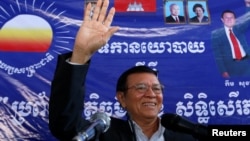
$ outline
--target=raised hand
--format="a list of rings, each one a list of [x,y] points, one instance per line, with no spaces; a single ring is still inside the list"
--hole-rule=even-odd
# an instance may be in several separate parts
[[[246,5],[246,7],[250,7],[250,0],[244,0]]]
[[[72,54],[71,62],[82,64],[86,63],[95,52],[104,45],[106,44],[111,37],[119,28],[118,26],[112,27],[111,26],[112,21],[115,14],[115,8],[113,7],[110,9],[108,13],[107,12],[109,4],[109,0],[98,0],[93,12],[91,16],[91,11],[92,7],[90,2],[85,9],[84,15],[84,19],[82,24],[77,34],[73,51],[73,56]]]

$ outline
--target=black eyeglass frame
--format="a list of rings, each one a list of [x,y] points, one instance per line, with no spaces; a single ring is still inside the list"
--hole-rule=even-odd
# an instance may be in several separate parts
[[[165,87],[163,84],[154,84],[150,86],[150,85],[143,83],[138,83],[140,84],[136,84],[128,87],[124,90],[128,90],[134,88],[137,92],[142,93],[144,93],[148,91],[150,87],[152,91],[156,94],[162,94]]]

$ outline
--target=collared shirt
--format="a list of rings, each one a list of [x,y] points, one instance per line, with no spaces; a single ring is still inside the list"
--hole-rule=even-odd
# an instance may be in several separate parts
[[[164,133],[165,129],[160,123],[159,121],[159,127],[157,131],[153,134],[151,138],[149,138],[143,133],[141,128],[140,128],[138,124],[137,124],[133,121],[135,132],[137,141],[165,141],[164,137]]]
[[[233,58],[235,59],[236,57],[235,56],[233,44],[230,38],[229,31],[230,28],[226,27],[224,27],[225,29],[226,34],[228,39],[230,43],[231,50]],[[247,55],[246,54],[244,50],[245,49],[243,49],[241,44],[237,38],[236,36],[237,41],[239,44],[241,54],[243,57]],[[233,33],[233,29],[231,29],[232,31]]]
[[[178,16],[172,16],[175,21],[178,22],[179,22],[179,20]]]

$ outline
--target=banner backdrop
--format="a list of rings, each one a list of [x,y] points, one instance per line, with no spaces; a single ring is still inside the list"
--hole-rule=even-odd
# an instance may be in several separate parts
[[[233,60],[232,50],[222,51],[223,45],[229,44],[227,38],[220,33],[224,28],[220,17],[222,12],[227,9],[234,11],[237,17],[237,24],[249,24],[250,19],[244,0],[219,1],[215,0],[140,0],[111,0],[109,4],[117,9],[113,24],[120,26],[120,30],[93,56],[87,79],[87,97],[83,114],[87,118],[93,114],[97,109],[105,110],[109,115],[123,118],[125,112],[119,110],[119,105],[115,98],[115,87],[118,76],[129,67],[136,65],[147,65],[159,71],[159,78],[165,86],[164,95],[164,105],[160,114],[171,112],[184,116],[193,121],[206,124],[250,124],[250,75],[246,72],[250,62],[247,56],[247,48],[245,52],[246,56],[241,60]],[[51,81],[53,77],[58,55],[72,50],[76,33],[82,22],[83,12],[86,1],[80,0],[0,0],[0,7],[0,118],[0,140],[20,141],[29,140],[55,140],[48,128],[48,113]],[[181,16],[178,23],[169,20],[170,6],[174,3],[178,5]],[[206,18],[201,24],[191,18],[196,16],[194,8],[199,3]],[[248,44],[250,40],[249,29],[244,32],[242,30]],[[223,72],[230,72],[230,77],[224,77]],[[222,59],[231,60],[232,64]],[[232,72],[228,69],[233,64]],[[243,60],[248,63],[242,64]]]

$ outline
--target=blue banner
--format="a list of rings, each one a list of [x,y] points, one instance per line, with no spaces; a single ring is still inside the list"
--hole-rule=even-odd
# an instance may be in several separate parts
[[[249,45],[250,39],[249,28],[250,14],[244,0],[231,0],[226,2],[215,0],[165,0],[161,1],[151,0],[136,0],[132,1],[116,0],[111,0],[109,4],[117,9],[112,25],[120,26],[120,30],[93,56],[87,79],[85,108],[82,115],[88,118],[98,109],[102,109],[111,116],[123,118],[125,111],[119,111],[120,107],[115,97],[115,85],[120,74],[129,67],[136,65],[147,65],[159,71],[159,78],[165,86],[164,95],[164,104],[160,115],[166,112],[176,113],[196,122],[204,124],[250,124],[250,74]],[[0,7],[0,126],[0,140],[29,140],[55,140],[48,128],[48,113],[51,81],[53,77],[58,55],[72,51],[76,33],[82,22],[84,8],[87,2],[96,2],[92,0],[62,0],[58,1],[52,0],[0,0]],[[236,26],[245,27],[238,33],[245,37],[244,44],[240,39],[242,49],[242,60],[235,59],[226,34],[223,36],[224,27],[221,15],[224,10],[232,10],[236,17]],[[180,14],[176,19],[170,15],[172,7],[177,7]],[[197,18],[200,12],[204,14],[204,19]],[[229,47],[227,51],[223,51],[225,45]]]

